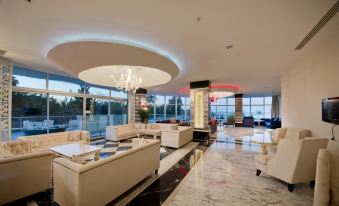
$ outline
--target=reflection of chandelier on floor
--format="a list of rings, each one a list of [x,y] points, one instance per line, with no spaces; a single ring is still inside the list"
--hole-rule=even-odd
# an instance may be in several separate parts
[[[117,88],[126,92],[131,92],[135,93],[136,91],[140,86],[142,82],[142,78],[133,73],[132,69],[126,69],[128,70],[124,73],[121,73],[119,80],[115,80]]]

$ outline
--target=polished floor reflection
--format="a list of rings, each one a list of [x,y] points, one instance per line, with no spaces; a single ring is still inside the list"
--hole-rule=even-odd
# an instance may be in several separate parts
[[[139,206],[137,205],[152,206],[161,205],[189,172],[193,168],[195,163],[199,161],[207,147],[199,145],[188,153],[174,165],[165,173],[146,189],[129,203],[128,206]]]
[[[211,146],[205,153],[201,159],[189,173],[167,200],[164,205],[176,205],[180,206],[201,205],[282,205],[290,206],[293,205],[312,205],[313,197],[313,188],[310,188],[308,184],[297,184],[293,194],[286,189],[286,183],[264,174],[258,177],[255,174],[254,156],[261,150],[258,145],[250,143],[252,138],[264,138],[273,132],[262,128],[258,130],[246,128],[227,128],[226,131],[219,131],[216,141]],[[226,140],[237,140],[242,140],[245,144],[238,144],[230,143]]]

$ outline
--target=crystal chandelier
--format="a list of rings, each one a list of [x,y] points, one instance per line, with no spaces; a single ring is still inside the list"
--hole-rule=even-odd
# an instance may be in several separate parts
[[[126,92],[131,92],[135,93],[136,91],[140,86],[142,82],[142,78],[133,73],[132,69],[126,69],[128,70],[125,73],[121,73],[119,80],[115,80],[117,88]]]

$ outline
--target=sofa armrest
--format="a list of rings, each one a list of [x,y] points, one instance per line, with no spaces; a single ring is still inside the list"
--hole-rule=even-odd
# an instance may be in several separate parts
[[[51,152],[46,151],[48,152],[39,152],[28,154],[20,155],[16,155],[11,157],[3,158],[0,159],[0,164],[8,163],[12,162],[25,160],[30,159],[41,157],[47,156],[51,156],[52,159],[53,153]]]
[[[73,161],[72,160],[60,157],[56,158],[53,159],[53,164],[57,164],[62,166],[68,169],[74,171],[72,172],[80,173],[81,171],[81,167],[82,167],[84,166],[80,164]]]
[[[106,139],[112,140],[114,141],[118,140],[118,128],[114,126],[110,126],[106,127]]]
[[[90,142],[90,132],[86,131],[81,131],[81,140],[88,142],[86,143],[89,144]]]
[[[180,130],[161,130],[162,134],[163,132],[166,133],[180,133]]]
[[[317,165],[315,186],[314,197],[314,205],[319,206],[325,206],[329,205],[330,199],[330,184],[331,184],[330,180],[331,174],[330,175],[331,167],[331,155],[329,151],[325,149],[320,149],[319,152],[317,160]]]

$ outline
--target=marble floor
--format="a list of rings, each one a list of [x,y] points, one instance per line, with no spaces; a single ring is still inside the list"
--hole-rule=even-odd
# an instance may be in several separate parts
[[[313,199],[313,189],[307,184],[297,184],[293,192],[288,192],[286,183],[264,174],[257,176],[253,157],[261,151],[260,145],[252,142],[269,142],[275,130],[260,128],[218,128],[218,132],[212,136],[213,141],[209,147],[203,146],[199,143],[195,142],[191,142],[179,149],[173,151],[169,148],[162,148],[167,151],[161,158],[159,171],[158,175],[151,175],[109,204],[118,206],[131,205],[151,205],[179,206],[216,205],[247,205],[274,205],[293,206],[312,205]],[[26,205],[57,205],[53,199],[53,191],[52,189],[43,193],[39,193],[25,200],[35,200]],[[22,200],[9,205],[21,205],[28,201]],[[94,144],[101,144],[100,140]]]
[[[313,188],[310,188],[308,184],[297,184],[293,193],[287,191],[287,184],[272,177],[263,174],[258,177],[255,174],[254,156],[260,151],[260,146],[255,144],[251,144],[251,139],[256,138],[262,139],[266,142],[265,138],[270,138],[274,131],[261,128],[257,129],[249,128],[227,128],[224,130],[219,131],[215,141],[205,153],[201,159],[191,170],[180,184],[167,199],[163,205],[183,206],[210,205],[279,205],[294,206],[303,205],[308,206],[312,205],[313,197]],[[235,144],[231,142],[237,140],[242,140],[244,144]]]

